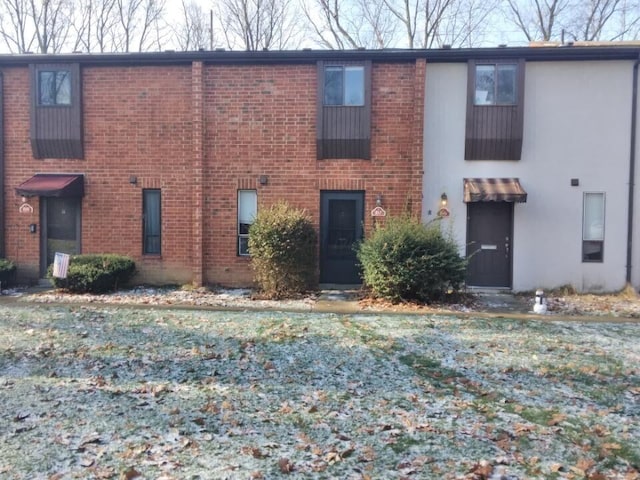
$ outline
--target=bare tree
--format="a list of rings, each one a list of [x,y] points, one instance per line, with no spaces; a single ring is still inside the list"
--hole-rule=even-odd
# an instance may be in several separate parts
[[[187,0],[182,0],[181,6],[182,8],[182,22],[174,27],[174,34],[177,45],[180,50],[186,51],[191,50],[206,49],[210,43],[210,30],[211,26],[208,23],[208,15],[205,14],[201,6],[192,0],[187,3]]]
[[[302,2],[302,8],[312,34],[321,46],[332,49],[379,48],[388,47],[394,40],[397,22],[388,12],[383,2],[363,0],[352,2],[346,2],[342,0],[314,0],[314,2]]]
[[[490,25],[490,18],[498,4],[498,0],[458,0],[453,5],[446,17],[440,24],[441,27],[435,36],[437,40],[437,44],[441,46],[447,44],[454,46],[472,48],[480,45],[484,42],[487,27]]]
[[[71,10],[73,6],[69,0],[30,0],[30,8],[29,12],[34,28],[37,46],[40,53],[57,53],[62,50],[66,43],[71,25]]]
[[[592,41],[599,40],[615,40],[630,32],[629,28],[637,27],[640,15],[640,6],[637,2],[631,9],[632,3],[625,0],[589,0],[577,5],[573,17],[573,21],[568,23],[566,29],[571,39],[576,40]],[[626,21],[627,27],[620,28]]]
[[[528,41],[544,41],[568,39],[575,41],[617,40],[630,37],[636,38],[640,21],[640,3],[635,0],[507,0],[508,10],[512,20]]]
[[[115,13],[116,21],[109,30],[109,35],[113,51],[128,52],[135,48],[139,51],[159,48],[162,38],[161,26],[165,5],[164,0],[115,0]]]
[[[246,50],[275,49],[282,49],[291,46],[296,29],[296,14],[293,9],[291,0],[221,0],[218,9],[218,19],[228,47],[232,49],[239,45]]]
[[[0,33],[5,44],[11,53],[23,53],[31,51],[35,38],[33,31],[28,28],[29,14],[29,5],[28,0],[3,0],[0,4],[2,11],[2,20],[0,23]]]
[[[568,0],[507,0],[508,7],[508,11],[513,22],[524,35],[529,42],[538,40],[543,41],[548,41],[560,37],[562,28],[561,23],[561,19],[564,14],[571,6]]]

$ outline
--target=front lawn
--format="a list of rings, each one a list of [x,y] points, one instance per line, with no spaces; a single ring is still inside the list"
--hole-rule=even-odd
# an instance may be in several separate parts
[[[382,479],[404,478],[611,479],[638,480],[640,464],[640,324],[588,323],[451,317],[428,315],[354,315],[224,312],[140,309],[109,306],[74,307],[26,306],[0,307],[0,477],[10,479],[132,478],[195,479],[303,478]]]

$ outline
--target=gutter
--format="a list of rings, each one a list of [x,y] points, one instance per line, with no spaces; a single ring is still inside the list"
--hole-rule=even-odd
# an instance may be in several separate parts
[[[79,63],[85,66],[107,66],[184,65],[199,62],[209,65],[286,64],[314,64],[318,61],[361,61],[368,60],[382,62],[412,62],[419,58],[423,58],[432,63],[466,62],[470,60],[489,60],[504,59],[532,61],[591,61],[636,60],[640,53],[640,46],[566,46],[544,47],[508,47],[488,48],[392,49],[370,50],[365,49],[345,50],[314,50],[310,49],[296,50],[226,51],[222,49],[184,52],[169,51],[159,52],[115,53],[27,54],[0,54],[0,67],[18,67],[44,63]]]
[[[5,181],[5,153],[4,149],[5,141],[4,116],[4,100],[3,75],[0,71],[0,258],[5,258],[6,254],[5,249],[5,224],[6,208],[5,201],[5,191],[4,187]]]
[[[629,166],[629,182],[628,205],[627,234],[626,278],[626,283],[631,285],[632,261],[633,235],[634,198],[635,178],[636,148],[637,115],[638,93],[638,77],[640,62],[640,56],[634,61],[633,72],[631,123],[630,149]]]

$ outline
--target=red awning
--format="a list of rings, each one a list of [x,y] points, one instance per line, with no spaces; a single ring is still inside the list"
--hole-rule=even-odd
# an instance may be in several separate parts
[[[36,174],[16,188],[17,194],[28,197],[34,196],[53,197],[82,197],[84,194],[84,176],[81,174],[76,175],[70,174]]]
[[[527,198],[527,194],[520,184],[518,178],[464,178],[464,203],[477,202],[500,201],[505,202],[526,202]]]

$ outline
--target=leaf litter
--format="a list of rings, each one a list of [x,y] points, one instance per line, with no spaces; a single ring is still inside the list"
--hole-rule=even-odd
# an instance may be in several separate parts
[[[557,322],[495,318],[457,318],[439,315],[392,315],[144,310],[104,305],[76,306],[15,306],[0,306],[0,477],[9,479],[138,478],[295,478],[592,479],[640,480],[640,324]]]

